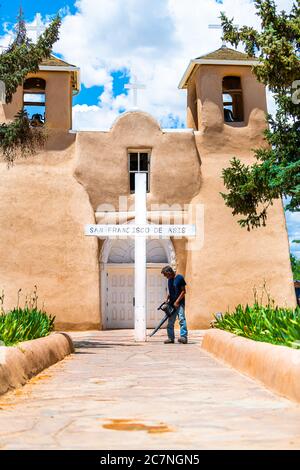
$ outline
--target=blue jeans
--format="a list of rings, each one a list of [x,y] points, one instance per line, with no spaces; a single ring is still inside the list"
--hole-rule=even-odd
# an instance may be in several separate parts
[[[182,337],[186,337],[187,339],[188,334],[185,315],[184,305],[180,305],[175,312],[171,317],[169,317],[167,328],[167,332],[169,339],[174,340],[175,338],[174,327],[177,316],[178,314],[178,318],[180,327],[180,336]]]

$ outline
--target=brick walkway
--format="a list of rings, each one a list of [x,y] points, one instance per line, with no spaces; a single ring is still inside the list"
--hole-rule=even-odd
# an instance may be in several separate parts
[[[162,341],[165,335],[161,332],[146,344],[135,344],[132,339],[132,331],[122,331],[72,333],[76,348],[76,354],[55,365],[32,380],[21,389],[0,397],[0,449],[278,449],[283,448],[300,449],[300,406],[273,394],[255,382],[216,361],[199,347],[202,332],[192,332],[189,345],[164,345]]]

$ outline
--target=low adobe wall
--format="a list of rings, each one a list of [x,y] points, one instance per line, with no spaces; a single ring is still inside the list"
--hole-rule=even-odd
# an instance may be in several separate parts
[[[259,342],[238,336],[222,330],[216,329],[206,331],[202,344],[202,348],[213,355],[220,360],[252,378],[260,381],[269,389],[296,402],[300,402],[300,350],[293,349],[288,347],[275,345],[268,343]]]
[[[74,352],[74,347],[71,339],[66,333],[53,333],[46,337],[20,343],[16,346],[11,347],[1,346],[0,349],[0,395],[5,393],[10,390],[17,388],[25,384],[31,378],[47,368],[61,360],[66,356]]]

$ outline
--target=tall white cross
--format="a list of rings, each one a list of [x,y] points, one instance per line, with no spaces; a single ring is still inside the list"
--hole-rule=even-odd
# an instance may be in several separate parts
[[[135,237],[135,290],[134,299],[135,339],[137,341],[146,341],[146,320],[147,292],[146,287],[147,283],[146,272],[146,236]],[[135,173],[135,214],[136,224],[146,225],[147,210],[146,197],[146,190],[147,186],[146,179],[146,173]]]
[[[138,82],[137,77],[136,75],[133,75],[134,80],[130,83],[125,85],[125,89],[128,89],[133,91],[133,105],[134,109],[137,109],[138,105],[138,100],[137,91],[139,90],[146,89],[146,87],[145,85]]]
[[[45,28],[44,23],[43,25],[41,14],[39,13],[36,14],[36,19],[35,23],[31,26],[28,26],[25,28],[29,31],[34,31],[36,34],[36,40],[38,40],[39,36],[44,32]]]
[[[221,25],[215,24],[209,24],[208,27],[210,29],[222,30],[223,29]],[[224,40],[222,40],[222,47],[226,47],[226,41]],[[235,24],[232,26],[236,27],[240,26]]]
[[[135,173],[135,225],[125,224],[115,225],[111,224],[101,225],[85,225],[85,235],[89,236],[106,237],[134,237],[135,241],[135,276],[134,307],[135,329],[135,341],[144,343],[147,339],[146,330],[146,323],[147,313],[146,308],[147,304],[146,261],[146,238],[151,236],[157,238],[179,236],[183,237],[196,235],[196,229],[195,225],[163,225],[147,224],[146,190],[146,173]]]

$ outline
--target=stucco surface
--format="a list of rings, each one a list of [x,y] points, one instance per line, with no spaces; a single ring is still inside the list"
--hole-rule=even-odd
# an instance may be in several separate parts
[[[282,203],[278,199],[268,210],[267,226],[249,232],[238,225],[238,216],[233,217],[230,208],[226,207],[220,192],[227,192],[223,184],[222,175],[223,169],[229,167],[233,157],[239,158],[243,164],[249,165],[255,162],[253,149],[267,146],[262,132],[266,127],[265,115],[267,108],[264,86],[256,81],[250,67],[224,66],[209,66],[199,66],[190,80],[188,90],[188,122],[195,130],[196,143],[201,159],[201,190],[191,203],[196,206],[202,204],[204,212],[204,224],[198,224],[197,230],[202,232],[204,242],[200,250],[194,242],[193,252],[188,252],[186,275],[191,288],[187,297],[187,316],[191,327],[207,328],[214,313],[235,309],[235,305],[254,302],[253,289],[257,289],[261,296],[263,284],[267,287],[263,300],[267,302],[267,294],[279,305],[292,307],[296,306],[290,263],[288,237]],[[222,78],[229,75],[241,76],[245,119],[243,123],[224,124],[222,98]],[[193,96],[197,98],[196,105],[192,98]]]
[[[202,175],[201,191],[193,200],[193,205],[202,204],[204,209],[204,226],[198,225],[198,231],[203,230],[203,245],[199,251],[196,243],[193,250],[188,252],[186,276],[190,287],[187,299],[187,314],[191,328],[207,328],[214,313],[230,310],[240,303],[253,303],[254,299],[253,289],[257,288],[261,296],[261,288],[265,283],[267,292],[278,305],[286,306],[296,306],[289,255],[289,246],[285,219],[281,201],[277,201],[269,208],[267,226],[249,232],[246,228],[241,228],[237,222],[240,217],[233,217],[230,208],[226,207],[220,194],[224,189],[222,178],[222,169],[228,166],[233,153],[226,153],[226,146],[223,152],[219,147],[215,153],[201,151],[202,163],[201,169]],[[244,163],[249,163],[254,160],[249,150],[248,154],[240,152],[239,156]],[[262,300],[267,301],[267,293]],[[199,149],[203,148],[200,142]]]
[[[48,148],[28,160],[19,161],[9,170],[4,162],[0,164],[0,211],[1,243],[0,258],[0,282],[5,294],[4,308],[8,310],[16,305],[18,289],[22,289],[20,305],[25,301],[25,295],[33,291],[34,285],[38,287],[39,306],[44,305],[48,313],[56,316],[56,329],[100,327],[98,282],[99,276],[97,255],[98,251],[97,240],[84,237],[84,223],[94,223],[94,214],[90,206],[88,197],[82,187],[72,176],[74,145],[68,134],[55,134],[49,139]]]
[[[45,369],[51,366],[73,352],[74,350],[72,340],[70,336],[64,333],[54,333],[46,337],[20,343],[16,346],[10,347],[0,346],[0,395],[5,393],[10,390],[21,387],[30,379]]]
[[[134,204],[134,196],[130,195],[128,168],[128,150],[145,149],[151,150],[150,190],[147,196],[147,205],[149,211],[152,204],[163,204],[167,205],[180,204],[183,210],[183,205],[189,203],[194,196],[199,192],[201,180],[200,160],[195,141],[195,135],[191,132],[163,132],[155,119],[146,113],[140,112],[129,112],[122,115],[114,124],[110,132],[78,132],[76,143],[76,160],[75,177],[82,184],[89,195],[92,206],[96,210],[100,204],[109,204],[119,211],[119,196],[127,197],[128,208]]]
[[[294,401],[300,402],[300,383],[299,379],[300,371],[300,350],[290,348],[256,341],[234,335],[228,332],[217,329],[213,329],[206,332],[203,339],[202,348],[211,353],[220,360],[255,379],[259,380],[268,388]]]
[[[255,126],[259,125],[262,130],[265,126],[265,115],[267,108],[265,89],[264,85],[257,81],[249,66],[207,65],[201,65],[196,69],[189,81],[188,87],[187,106],[187,126],[198,130],[208,131],[214,128],[220,132],[229,125],[224,122],[222,95],[222,81],[224,76],[240,76],[243,95],[244,122],[230,124],[230,126],[248,126],[253,127],[254,121],[256,121]],[[260,122],[257,121],[257,112],[260,112]]]
[[[46,100],[46,122],[49,129],[69,130],[72,126],[72,95],[71,74],[68,72],[57,72],[53,71],[49,72],[45,71],[46,72],[39,72],[36,74],[28,74],[27,78],[36,77],[44,79],[46,82],[45,96]],[[8,122],[14,119],[15,115],[23,108],[23,87],[19,86],[16,92],[13,96],[12,102],[4,105],[0,104],[0,122]]]
[[[253,148],[265,144],[262,135],[265,124],[266,99],[264,87],[256,81],[249,67],[223,67],[201,66],[192,78],[188,99],[190,107],[197,97],[197,107],[192,111],[198,126],[188,120],[188,125],[200,130],[164,132],[156,120],[146,113],[138,111],[125,113],[118,118],[109,132],[78,132],[72,135],[65,131],[70,127],[70,75],[61,73],[46,74],[47,84],[48,141],[45,149],[32,158],[18,162],[9,171],[4,163],[0,163],[1,184],[0,189],[0,286],[5,292],[5,309],[12,308],[16,304],[18,288],[22,288],[23,297],[37,284],[40,302],[44,301],[46,310],[56,317],[56,329],[86,329],[101,328],[99,261],[101,245],[95,238],[84,236],[84,225],[95,223],[95,211],[125,211],[134,209],[134,195],[130,194],[128,167],[128,150],[151,150],[150,191],[147,196],[147,210],[186,209],[185,204],[191,204],[194,209],[200,204],[204,211],[204,220],[195,220],[200,236],[190,251],[186,251],[186,240],[174,240],[178,272],[186,275],[188,285],[186,314],[190,328],[208,328],[214,313],[234,308],[237,304],[253,301],[253,288],[264,284],[277,304],[296,306],[289,255],[288,239],[282,204],[278,201],[269,209],[267,227],[250,232],[240,227],[220,195],[223,190],[222,172],[234,155],[246,163],[253,162]],[[242,128],[224,124],[222,102],[222,76],[241,74],[244,97],[245,121]],[[0,109],[0,120],[11,119],[22,103],[22,94],[19,88],[12,104]],[[123,206],[119,207],[119,196],[123,196]]]

